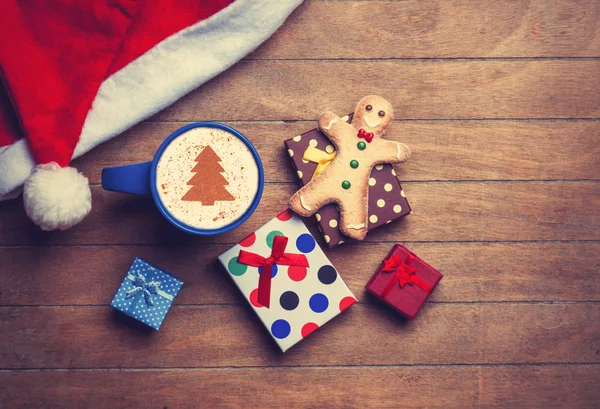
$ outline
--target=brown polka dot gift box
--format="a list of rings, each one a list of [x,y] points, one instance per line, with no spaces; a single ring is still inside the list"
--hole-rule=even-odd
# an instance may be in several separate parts
[[[368,180],[368,232],[410,214],[411,209],[391,164],[381,164],[374,167]],[[284,141],[287,150],[302,186],[306,185],[329,165],[336,156],[335,148],[326,136],[318,129],[314,129]],[[349,239],[339,229],[340,214],[336,204],[324,205],[315,215],[320,229],[329,248],[332,248],[345,242]],[[349,122],[351,121],[352,115],[341,118]]]

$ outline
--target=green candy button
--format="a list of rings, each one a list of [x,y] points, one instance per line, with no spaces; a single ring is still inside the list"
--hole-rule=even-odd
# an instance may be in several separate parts
[[[346,180],[342,182],[342,187],[345,189],[349,189],[351,185],[349,181]]]
[[[350,166],[355,169],[359,166],[359,164],[357,160],[353,160],[350,162]]]
[[[363,150],[366,149],[367,146],[365,142],[363,141],[359,141],[361,142],[358,142],[357,146],[359,150]]]

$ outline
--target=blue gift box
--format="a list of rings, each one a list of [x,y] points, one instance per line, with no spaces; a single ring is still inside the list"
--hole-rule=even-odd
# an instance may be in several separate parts
[[[129,316],[159,331],[159,329],[182,285],[183,281],[136,256],[127,274],[110,305]]]

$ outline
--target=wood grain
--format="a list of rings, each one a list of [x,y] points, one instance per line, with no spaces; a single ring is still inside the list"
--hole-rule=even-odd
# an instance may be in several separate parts
[[[129,318],[108,307],[6,307],[0,309],[0,329],[4,335],[0,342],[1,368],[111,368],[287,366],[461,364],[562,363],[600,363],[600,341],[596,325],[600,317],[600,304],[427,304],[415,321],[405,322],[387,308],[375,303],[355,305],[283,355],[261,323],[248,306],[173,306],[159,333],[140,324],[133,328]],[[106,295],[106,303],[110,302],[111,294]],[[236,291],[232,283],[229,291]]]
[[[0,269],[0,305],[105,305],[116,291],[135,256],[139,256],[161,267],[182,279],[185,284],[176,301],[177,305],[229,304],[247,305],[239,291],[232,289],[230,277],[214,260],[231,245],[203,244],[205,245],[160,247],[150,246],[21,247],[0,247],[0,257],[11,269]],[[600,243],[405,243],[413,251],[446,276],[430,298],[430,302],[569,301],[600,301]],[[329,258],[360,302],[369,302],[363,288],[391,247],[389,243],[363,245],[345,245],[327,252]]]
[[[600,33],[597,29],[600,21],[600,4],[593,0],[577,1],[577,8],[570,0],[557,0],[549,2],[535,1],[522,2],[518,1],[502,2],[490,0],[435,0],[424,2],[410,1],[308,1],[293,13],[283,28],[248,58],[263,59],[439,58],[572,57],[600,57]]]
[[[367,237],[366,242],[392,241],[462,241],[585,240],[600,240],[600,215],[597,211],[600,205],[600,182],[506,183],[475,182],[461,183],[442,182],[438,183],[404,183],[403,187],[414,213],[383,228],[371,232]],[[150,199],[103,191],[98,185],[91,190],[94,204],[91,214],[81,223],[68,231],[42,232],[27,219],[20,201],[0,202],[1,221],[0,230],[0,245],[33,244],[55,245],[60,244],[134,244],[190,245],[201,243],[236,243],[265,223],[287,207],[288,200],[297,185],[290,184],[267,184],[261,202],[253,216],[236,230],[216,237],[192,237],[171,226],[159,213]],[[306,219],[315,235],[319,237],[314,219]]]
[[[457,61],[293,61],[243,61],[155,116],[153,120],[182,121],[211,120],[314,120],[324,109],[342,113],[350,112],[361,97],[370,94],[382,95],[393,103],[396,119],[543,118],[600,118],[600,59],[587,60]]]
[[[552,366],[485,367],[399,367],[347,368],[314,368],[283,370],[279,368],[222,370],[218,369],[191,370],[129,371],[76,371],[72,372],[40,371],[12,373],[0,372],[0,384],[5,393],[0,394],[0,406],[11,408],[58,408],[93,407],[99,409],[130,408],[197,408],[200,401],[205,408],[234,408],[239,407],[262,408],[420,408],[459,409],[472,408],[591,408],[590,403],[600,401],[600,394],[597,384],[598,367],[593,365],[571,366]],[[29,385],[26,392],[22,386]]]
[[[401,176],[403,181],[462,180],[563,180],[599,179],[600,163],[600,122],[533,121],[529,122],[500,121],[457,122],[395,122],[385,137],[406,143],[411,147],[412,157],[407,163],[396,166],[396,170]],[[157,149],[163,140],[186,122],[150,123],[145,122],[135,127],[123,135],[108,142],[75,161],[73,165],[85,174],[92,183],[100,183],[102,168],[152,160]],[[267,123],[233,122],[228,123],[247,136],[256,147],[264,164],[266,182],[297,182],[297,177],[291,169],[282,141],[316,127],[316,121],[304,121],[292,123],[271,122]]]
[[[600,399],[600,212],[600,2],[593,0],[504,0],[368,0],[306,0],[274,36],[240,63],[150,119],[74,162],[93,182],[93,213],[80,225],[66,232],[40,232],[26,217],[20,200],[0,204],[0,408],[57,408],[323,408],[596,408]],[[360,302],[283,355],[216,260],[216,256],[280,212],[298,186],[282,141],[312,128],[320,111],[350,112],[359,98],[372,93],[391,99],[397,115],[388,137],[411,145],[413,159],[396,169],[414,213],[403,220],[370,233],[365,243],[348,244],[326,252]],[[266,190],[259,208],[249,221],[232,233],[212,238],[188,237],[166,223],[149,200],[103,191],[99,185],[101,168],[151,160],[158,145],[175,129],[199,119],[225,122],[245,133],[256,146],[266,166]],[[408,322],[364,293],[364,285],[393,243],[401,242],[446,275],[416,320]],[[137,254],[183,278],[185,284],[159,333],[129,319],[108,306],[132,259]],[[313,219],[308,228],[323,243]]]

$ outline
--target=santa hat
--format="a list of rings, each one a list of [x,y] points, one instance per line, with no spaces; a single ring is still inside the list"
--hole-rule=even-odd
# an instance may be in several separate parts
[[[229,67],[265,41],[303,0],[35,0],[29,1],[5,0],[0,15],[0,72],[4,85],[0,87],[0,199],[14,197],[24,183],[24,203],[28,216],[44,230],[66,229],[82,220],[91,210],[91,195],[87,179],[75,169],[68,167],[71,160],[154,114]]]

